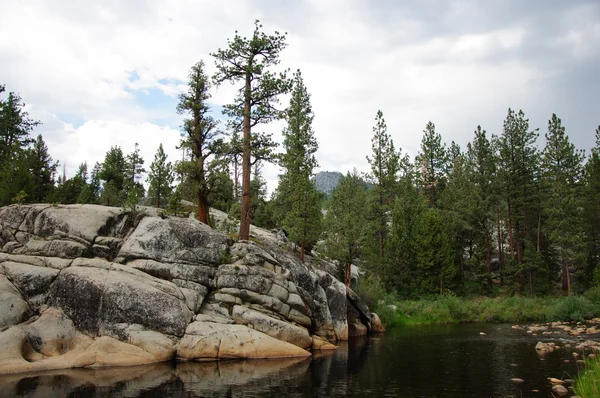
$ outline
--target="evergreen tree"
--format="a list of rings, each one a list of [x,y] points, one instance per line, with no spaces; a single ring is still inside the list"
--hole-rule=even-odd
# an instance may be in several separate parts
[[[100,197],[100,203],[109,206],[118,206],[122,205],[125,199],[124,187],[125,183],[125,174],[127,165],[126,160],[120,147],[118,146],[113,146],[106,154],[102,167],[98,175],[99,179],[103,181],[102,191]]]
[[[421,150],[417,157],[418,168],[420,166],[421,174],[420,185],[429,201],[430,206],[436,207],[439,195],[445,183],[448,159],[448,155],[446,145],[442,143],[442,138],[440,134],[436,133],[434,124],[430,121],[423,132],[423,137],[421,143]]]
[[[453,279],[457,269],[454,263],[454,256],[452,240],[448,233],[446,226],[446,221],[440,210],[433,208],[428,208],[423,211],[418,220],[415,233],[415,245],[420,249],[416,251],[417,275],[417,279],[422,293],[433,293],[437,291],[442,295],[449,281]]]
[[[376,123],[373,129],[372,146],[372,153],[371,157],[366,156],[372,171],[367,175],[369,183],[373,184],[371,212],[374,220],[374,225],[377,237],[378,244],[379,264],[382,265],[384,258],[384,241],[387,234],[389,218],[388,214],[393,203],[395,187],[400,169],[400,156],[396,151],[392,140],[390,136],[387,132],[387,126],[383,117],[383,113],[379,109],[375,119]]]
[[[350,286],[350,272],[352,262],[360,258],[363,248],[365,233],[364,229],[366,222],[365,210],[367,198],[366,186],[354,169],[352,174],[348,173],[340,179],[338,186],[334,189],[331,195],[325,219],[326,229],[326,250],[329,257],[339,261],[344,265],[346,285]]]
[[[392,215],[391,232],[387,239],[389,249],[386,256],[386,266],[383,279],[388,287],[408,295],[415,292],[417,288],[417,254],[420,249],[416,241],[418,220],[427,207],[427,199],[417,191],[413,180],[407,178],[402,180],[399,185],[398,195],[393,206]]]
[[[29,172],[29,158],[26,149],[33,141],[29,134],[40,122],[32,120],[24,109],[25,105],[17,93],[9,92],[5,100],[0,97],[0,205],[7,205],[16,199],[20,202],[35,200],[32,178]],[[5,86],[0,84],[0,96],[5,92]]]
[[[475,187],[473,182],[470,178],[469,165],[464,154],[456,143],[452,142],[449,153],[450,153],[446,187],[439,195],[438,204],[441,214],[444,218],[446,225],[446,232],[451,239],[455,269],[461,269],[460,277],[463,278],[466,262],[472,264],[477,257],[475,252],[482,242],[476,242],[475,238],[473,220],[476,203],[474,195]],[[476,266],[476,272],[481,271]]]
[[[147,182],[149,183],[148,196],[152,199],[158,209],[163,202],[171,196],[173,189],[172,185],[174,180],[174,172],[171,162],[167,162],[167,156],[164,151],[162,143],[161,142],[154,157],[154,160],[150,166],[150,171],[147,178]]]
[[[48,154],[48,149],[41,135],[38,135],[32,146],[28,151],[29,165],[31,176],[31,182],[33,185],[31,200],[35,202],[43,202],[48,196],[54,188],[54,175],[58,166],[58,162],[53,162],[52,157]]]
[[[595,132],[595,145],[592,149],[589,157],[585,166],[585,204],[584,208],[585,214],[584,218],[586,221],[584,225],[586,233],[588,277],[596,286],[600,286],[600,199],[600,160],[600,125]]]
[[[275,200],[278,204],[277,209],[282,226],[286,231],[290,240],[300,247],[300,260],[304,261],[305,250],[313,246],[316,242],[321,232],[321,219],[320,196],[313,181],[314,169],[318,164],[315,156],[318,146],[312,127],[313,115],[309,94],[303,81],[300,71],[294,73],[292,94],[289,107],[286,113],[287,127],[283,130],[285,152],[280,156],[280,166],[284,169],[279,179],[279,184]]]
[[[218,129],[218,121],[208,115],[209,109],[207,102],[210,98],[210,83],[204,71],[204,62],[200,61],[191,68],[188,78],[188,91],[178,97],[180,101],[177,107],[178,114],[190,114],[190,118],[185,120],[183,125],[184,135],[181,146],[189,149],[192,159],[183,161],[179,165],[181,171],[193,185],[196,192],[198,220],[210,226],[209,203],[208,204],[209,188],[206,177],[209,172],[206,168],[208,159],[218,152],[222,140],[217,138],[221,133]]]
[[[143,167],[144,161],[140,154],[139,144],[136,142],[134,146],[134,151],[126,156],[126,164],[125,173],[124,190],[128,195],[133,191],[135,191],[135,196],[142,198],[146,190],[141,182],[142,174],[146,172],[145,168]]]
[[[509,253],[513,262],[513,272],[519,279],[520,290],[524,291],[525,275],[525,270],[528,274],[530,283],[530,293],[533,276],[533,268],[527,268],[523,261],[526,239],[530,239],[531,233],[535,231],[532,227],[532,222],[537,219],[534,207],[537,201],[536,177],[538,173],[539,153],[535,145],[538,136],[537,129],[529,131],[529,121],[521,109],[518,113],[509,108],[507,116],[504,122],[503,133],[499,140],[500,177],[502,181],[502,190],[508,213]],[[530,243],[528,247],[536,247]]]
[[[546,228],[551,249],[557,253],[568,293],[571,294],[571,287],[570,268],[582,264],[583,259],[579,258],[583,252],[584,232],[582,218],[583,205],[580,186],[583,175],[583,153],[576,150],[574,145],[570,142],[560,119],[554,113],[548,123],[548,131],[545,135],[546,143],[542,157],[542,164],[543,174],[546,190],[544,197],[544,205],[546,216]]]
[[[257,135],[251,135],[251,128],[261,123],[266,123],[280,117],[281,113],[275,109],[279,95],[288,92],[291,86],[285,72],[277,74],[267,70],[279,63],[279,53],[286,47],[285,36],[276,32],[272,35],[267,35],[261,31],[262,25],[256,20],[255,29],[251,38],[242,37],[236,33],[233,40],[228,40],[228,48],[220,49],[214,54],[217,71],[213,79],[218,86],[227,81],[233,84],[239,81],[243,83],[235,102],[225,107],[225,113],[234,119],[234,124],[242,126],[243,134],[242,163],[242,201],[239,240],[248,240],[251,218],[250,206],[251,164],[251,149]]]
[[[477,126],[474,135],[473,141],[467,145],[467,159],[468,163],[469,179],[473,184],[473,188],[470,194],[474,200],[472,212],[472,225],[478,236],[478,242],[482,241],[485,248],[485,266],[487,273],[487,287],[490,292],[492,288],[492,256],[493,222],[493,211],[495,207],[495,200],[494,183],[496,176],[496,159],[493,147],[491,141],[487,138],[486,131],[481,128],[481,126]]]

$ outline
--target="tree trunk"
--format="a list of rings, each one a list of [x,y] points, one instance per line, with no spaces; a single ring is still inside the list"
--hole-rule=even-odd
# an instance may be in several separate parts
[[[514,258],[514,240],[512,227],[511,212],[511,207],[509,202],[508,207],[508,220],[509,240],[509,250],[511,258]]]
[[[380,224],[380,228],[378,233],[379,241],[379,253],[380,261],[382,264],[383,260],[383,229],[385,226],[385,222]],[[383,209],[383,194],[380,188],[379,196],[379,200],[380,210],[382,213],[382,217],[384,217],[385,213]]]
[[[522,252],[520,236],[519,221],[518,223],[518,219],[515,223],[515,243],[517,254],[517,261],[519,265],[522,265]],[[523,270],[520,270],[519,275],[520,275],[519,280],[519,290],[521,294],[524,292],[524,285],[525,283],[524,278],[524,274]]]
[[[503,286],[504,266],[503,249],[501,229],[500,214],[499,210],[497,210],[497,218],[498,224],[497,222],[498,240],[498,250],[500,266],[500,285]]]
[[[206,199],[204,195],[201,195],[199,192],[197,199],[198,221],[199,221],[209,226],[211,226],[210,220],[209,207]]]
[[[239,200],[239,164],[237,155],[234,155],[234,198],[237,203]]]
[[[540,210],[538,217],[537,239],[537,252],[540,253],[541,253],[541,212]]]
[[[347,287],[351,287],[351,263],[348,263],[346,267],[345,278],[346,285]]]
[[[242,175],[242,194],[241,211],[240,228],[238,238],[238,240],[249,240],[250,221],[250,190],[251,180],[250,176],[251,170],[250,137],[250,114],[251,108],[250,99],[250,91],[251,87],[250,74],[246,73],[245,91],[244,100],[243,131]]]
[[[567,290],[569,297],[571,294],[571,282],[570,273],[566,262],[563,259],[563,274],[565,275],[567,284]]]
[[[533,270],[531,269],[530,268],[528,272],[529,274],[529,292],[530,296],[533,296],[532,287],[533,274]]]
[[[488,288],[490,292],[493,290],[492,279],[491,255],[491,248],[490,235],[486,227],[484,234],[485,234],[486,254],[487,271],[488,275],[487,280]]]

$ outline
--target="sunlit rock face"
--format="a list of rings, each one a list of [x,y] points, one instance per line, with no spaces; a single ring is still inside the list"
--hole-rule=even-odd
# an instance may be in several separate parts
[[[155,209],[144,208],[134,213],[123,209],[91,205],[12,205],[0,209],[0,374],[67,368],[146,364],[176,359],[185,361],[230,358],[292,358],[310,356],[310,348],[333,347],[329,342],[345,340],[357,330],[365,333],[371,330],[374,317],[354,293],[326,271],[332,265],[309,257],[306,263],[300,262],[280,234],[251,227],[252,241],[234,242],[224,234],[192,219],[160,216]],[[372,331],[381,331],[380,321]],[[217,220],[223,215],[215,211]]]

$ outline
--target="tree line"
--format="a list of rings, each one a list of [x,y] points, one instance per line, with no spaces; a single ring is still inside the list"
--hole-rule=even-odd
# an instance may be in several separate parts
[[[338,255],[347,264],[358,260],[380,277],[386,286],[404,296],[417,296],[450,290],[456,293],[490,294],[499,291],[510,294],[549,294],[558,287],[569,293],[600,285],[600,125],[595,133],[596,142],[588,157],[571,143],[560,118],[553,113],[545,132],[545,146],[541,149],[536,145],[539,129],[532,129],[523,111],[508,110],[501,135],[489,135],[480,125],[474,130],[473,137],[464,150],[455,143],[446,144],[432,122],[427,123],[423,132],[420,150],[414,160],[395,147],[381,112],[377,113],[373,130],[372,154],[367,157],[371,171],[361,177],[355,172],[344,177],[332,195],[326,220],[330,220],[326,243],[333,242],[343,255]],[[371,182],[373,189],[367,190],[364,181]]]
[[[538,129],[532,129],[523,111],[508,110],[501,135],[490,135],[479,125],[465,150],[454,142],[446,144],[432,122],[426,123],[419,152],[413,159],[394,144],[381,111],[377,111],[372,134],[372,152],[366,157],[371,171],[360,175],[356,170],[344,176],[329,198],[317,191],[314,180],[318,145],[312,126],[314,115],[300,69],[288,77],[289,70],[275,71],[286,44],[286,34],[266,35],[258,21],[250,39],[237,34],[212,55],[217,73],[208,77],[203,60],[190,67],[187,91],[180,95],[176,111],[184,116],[180,146],[182,159],[170,163],[161,144],[147,173],[148,193],[142,181],[146,172],[137,143],[129,155],[116,145],[90,171],[84,162],[70,179],[51,157],[41,135],[32,140],[31,134],[39,122],[30,119],[19,96],[12,92],[0,102],[0,204],[31,202],[94,203],[115,206],[145,204],[176,209],[182,198],[193,202],[198,221],[211,225],[210,206],[230,213],[226,225],[228,232],[237,228],[237,239],[249,239],[250,223],[267,228],[283,228],[302,261],[307,253],[327,256],[340,262],[340,273],[349,284],[351,263],[358,263],[381,279],[388,289],[406,297],[445,292],[490,294],[500,290],[509,293],[548,294],[558,286],[570,294],[600,283],[600,126],[596,132],[596,144],[588,157],[572,145],[558,115],[552,115],[548,123],[545,148],[537,148]],[[239,89],[231,104],[224,106],[225,124],[212,116],[209,104],[212,85],[233,84]],[[266,186],[260,172],[263,162],[276,162],[282,170],[276,190],[267,198]],[[275,153],[278,146],[269,135],[255,131],[257,126],[284,118],[283,153]],[[278,98],[290,93],[290,105],[282,108]]]

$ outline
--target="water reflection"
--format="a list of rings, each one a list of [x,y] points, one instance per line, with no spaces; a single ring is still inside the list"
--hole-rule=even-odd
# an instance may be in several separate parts
[[[381,336],[369,336],[343,343],[337,351],[316,353],[310,359],[232,361],[168,364],[124,368],[80,369],[47,372],[43,373],[0,376],[0,397],[280,397],[402,396],[407,397],[552,397],[546,377],[562,377],[565,370],[575,376],[576,366],[570,353],[564,350],[548,354],[543,358],[538,357],[533,347],[539,337],[530,337],[510,331],[509,325],[443,325],[427,327],[397,328]],[[518,385],[510,381],[514,377],[525,379]],[[485,331],[488,335],[480,336],[479,331]]]

